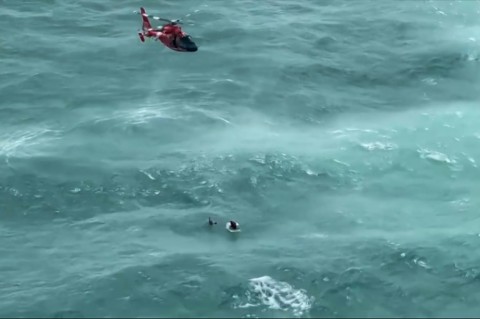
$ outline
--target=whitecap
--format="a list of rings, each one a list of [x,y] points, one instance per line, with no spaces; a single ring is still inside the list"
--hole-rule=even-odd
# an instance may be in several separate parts
[[[142,170],[140,170],[140,172],[147,176],[149,179],[154,180],[155,180],[155,177],[146,171]]]
[[[247,301],[237,306],[239,308],[245,308],[262,306],[267,306],[269,309],[285,311],[291,311],[295,316],[300,317],[310,310],[314,301],[314,297],[309,297],[304,289],[296,289],[286,282],[277,281],[269,276],[264,276],[256,278],[250,279],[249,288],[246,294]]]
[[[302,235],[301,238],[308,239],[323,239],[328,238],[328,236],[327,234],[319,233],[309,233],[311,234]]]
[[[475,159],[471,158],[473,157],[468,157],[468,161],[472,164],[472,166],[476,168],[477,167]]]
[[[425,78],[421,81],[427,84],[428,85],[429,85],[433,86],[438,84],[436,80],[433,78]]]
[[[426,159],[437,162],[445,163],[450,164],[454,164],[457,162],[453,159],[451,159],[445,154],[437,151],[433,151],[424,149],[420,149],[418,152],[420,153],[421,158]]]
[[[124,119],[127,123],[132,124],[142,124],[146,123],[152,119],[159,119],[157,118],[166,119],[178,119],[179,117],[167,112],[170,108],[169,107],[163,108],[145,107],[137,109],[125,111],[117,113],[120,118]]]
[[[333,163],[334,162],[338,164],[342,165],[346,167],[350,167],[351,165],[345,162],[335,159],[333,159]]]
[[[396,146],[392,143],[385,143],[377,142],[373,142],[371,143],[362,143],[361,146],[365,149],[370,150],[368,151],[377,150],[391,150],[395,149]]]
[[[0,154],[8,156],[16,156],[27,155],[21,152],[27,150],[31,153],[34,146],[45,143],[50,140],[55,139],[58,132],[50,129],[38,128],[40,129],[27,130],[19,131],[9,134],[5,134],[0,137]]]
[[[233,123],[232,122],[226,119],[225,116],[221,115],[219,112],[215,112],[213,111],[200,108],[198,108],[186,107],[187,110],[191,112],[195,112],[199,113],[208,118],[216,120],[219,120],[227,124],[231,125]]]

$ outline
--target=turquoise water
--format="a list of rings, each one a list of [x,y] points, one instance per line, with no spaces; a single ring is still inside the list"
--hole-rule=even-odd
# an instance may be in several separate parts
[[[479,199],[480,123],[480,1],[311,1],[126,1],[122,0],[42,1],[0,1],[0,118],[0,317],[415,317],[478,316],[480,309]],[[153,41],[139,42],[140,17],[132,13],[143,5],[150,14],[185,19],[184,28],[200,46],[194,54],[176,53]],[[237,219],[243,232],[233,234],[226,231],[225,222]],[[219,223],[213,227],[206,225],[209,215]]]

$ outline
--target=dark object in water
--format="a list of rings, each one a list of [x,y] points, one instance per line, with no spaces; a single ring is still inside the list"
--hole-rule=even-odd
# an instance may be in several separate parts
[[[230,221],[230,223],[229,221],[230,225],[229,227],[234,230],[236,230],[238,228],[238,224],[234,221]]]

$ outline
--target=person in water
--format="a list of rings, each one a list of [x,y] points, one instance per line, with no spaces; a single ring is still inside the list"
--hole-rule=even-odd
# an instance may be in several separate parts
[[[228,226],[230,230],[237,230],[239,226],[237,222],[231,220],[230,222],[229,220],[229,226]]]
[[[232,220],[230,220],[227,224],[227,228],[231,231],[238,231],[239,229],[239,224],[236,222]],[[209,216],[208,220],[208,224],[211,226],[215,225],[218,223],[215,221],[213,221]]]

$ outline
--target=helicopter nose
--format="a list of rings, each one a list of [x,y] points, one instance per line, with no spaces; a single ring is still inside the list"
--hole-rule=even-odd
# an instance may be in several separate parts
[[[195,52],[198,50],[198,46],[196,44],[190,37],[191,36],[185,36],[181,38],[179,38],[177,43],[180,48],[184,51],[189,52]]]
[[[191,52],[195,52],[198,51],[198,47],[196,45],[192,45],[188,47],[187,50],[187,51]]]

